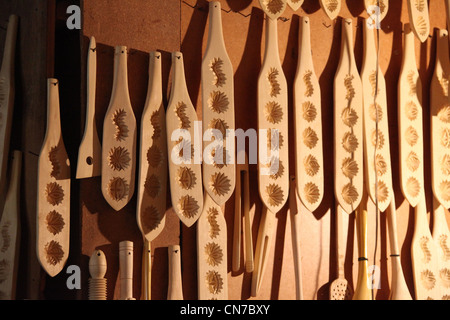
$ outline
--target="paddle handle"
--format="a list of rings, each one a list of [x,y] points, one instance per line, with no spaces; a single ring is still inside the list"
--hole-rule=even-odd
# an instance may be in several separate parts
[[[181,251],[179,245],[172,245],[168,247],[169,276],[168,293],[167,300],[183,300],[182,280],[181,261]]]

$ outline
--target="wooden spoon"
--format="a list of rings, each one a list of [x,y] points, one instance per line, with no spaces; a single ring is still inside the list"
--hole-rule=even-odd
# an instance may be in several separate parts
[[[259,0],[260,5],[265,14],[271,19],[274,20],[278,19],[279,16],[283,13],[285,9],[287,4],[287,0]]]
[[[166,114],[166,120],[167,140],[171,198],[173,207],[180,220],[188,227],[192,226],[197,220],[202,212],[203,204],[203,199],[202,176],[200,147],[195,145],[196,139],[200,139],[197,124],[197,115],[189,96],[186,84],[183,61],[183,56],[181,52],[174,52],[172,55],[173,76],[171,93]]]
[[[364,188],[363,179],[363,97],[361,80],[356,65],[353,50],[353,32],[351,19],[342,20],[342,42],[340,59],[334,81],[334,162],[335,196],[340,207],[346,212],[350,214],[359,206]]]
[[[197,222],[197,265],[198,297],[199,300],[209,300],[213,299],[222,300],[228,300],[227,259],[227,228],[225,218],[221,208],[210,196],[208,193],[205,193],[203,212]]]
[[[21,233],[20,212],[20,184],[22,165],[22,151],[14,150],[12,157],[12,161],[10,181],[5,203],[0,222],[0,229],[2,233],[2,245],[0,251],[0,259],[2,266],[2,280],[0,283],[0,300],[14,300],[16,296],[17,271],[18,271]]]
[[[4,49],[2,63],[0,71],[0,115],[1,119],[0,128],[0,194],[4,194],[6,186],[8,161],[10,155],[9,150],[14,107],[15,89],[15,53],[17,36],[18,18],[16,15],[10,15],[8,23]]]
[[[44,270],[52,277],[59,273],[62,269],[67,259],[69,251],[70,231],[70,166],[69,159],[64,144],[61,129],[58,80],[51,78],[47,80],[47,124],[45,138],[40,153],[38,163],[38,181],[37,188],[38,192],[37,203],[37,255],[40,263]]]
[[[233,67],[226,51],[222,30],[221,5],[219,1],[210,1],[209,6],[209,27],[207,47],[203,58],[201,71],[202,93],[203,139],[213,141],[203,149],[205,154],[202,169],[203,183],[205,190],[219,206],[224,205],[233,193],[235,186],[235,157],[234,132],[235,126],[233,72]],[[231,136],[228,130],[232,130]]]
[[[407,4],[409,17],[409,21],[412,27],[413,32],[418,38],[421,42],[425,42],[429,35],[430,31],[430,25],[428,5],[428,0],[407,0]]]
[[[321,100],[320,86],[317,77],[315,73],[311,51],[310,34],[310,21],[308,17],[301,17],[299,25],[299,57],[294,84],[294,101],[296,149],[296,157],[295,161],[296,169],[296,189],[303,204],[310,212],[315,211],[320,204],[323,198],[324,189],[323,182],[324,177],[323,172],[323,164]],[[305,137],[309,133],[313,133],[316,141],[314,144],[305,144]]]
[[[341,0],[319,0],[320,4],[322,8],[330,19],[333,20],[338,16],[341,9]]]
[[[101,179],[102,191],[104,198],[113,209],[118,211],[124,207],[130,200],[133,195],[135,186],[136,156],[136,142],[137,136],[136,121],[130,100],[128,88],[127,61],[127,48],[124,46],[116,46],[114,57],[114,78],[111,99],[105,115],[103,127],[102,158],[102,175]]]
[[[415,58],[414,37],[409,24],[405,24],[404,29],[404,52],[398,85],[398,118],[400,174],[400,183],[403,194],[413,208],[424,195],[423,177],[424,179],[423,158],[423,140],[422,117],[422,86],[417,67]]]
[[[168,285],[168,289],[167,300],[183,300],[182,277],[181,278],[182,273],[181,266],[181,251],[179,245],[169,245],[168,248],[168,258],[169,270]]]
[[[96,42],[94,37],[91,37],[89,47],[87,63],[87,105],[85,127],[84,134],[79,148],[78,157],[76,177],[78,179],[93,177],[101,175],[101,147],[97,132],[95,116],[95,108],[96,74],[97,63],[96,50]]]
[[[302,5],[304,1],[305,0],[287,0],[287,4],[290,6],[293,11],[297,11]]]
[[[369,15],[369,19],[373,21],[371,22],[377,24],[378,24],[384,19],[388,12],[389,8],[389,0],[364,0],[364,4],[366,11]],[[374,19],[376,20],[374,22],[373,19]]]

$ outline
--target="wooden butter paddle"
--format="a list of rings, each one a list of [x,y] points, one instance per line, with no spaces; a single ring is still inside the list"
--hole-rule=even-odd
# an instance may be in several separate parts
[[[422,43],[425,42],[429,35],[430,31],[430,24],[428,4],[428,0],[407,0],[408,13],[409,17],[409,22],[411,25],[414,33]]]

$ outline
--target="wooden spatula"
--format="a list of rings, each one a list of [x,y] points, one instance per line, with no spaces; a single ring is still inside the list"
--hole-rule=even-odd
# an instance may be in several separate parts
[[[169,245],[168,248],[168,258],[169,270],[168,289],[167,300],[183,300],[182,274],[181,265],[181,251],[179,245]]]
[[[202,167],[203,184],[206,192],[221,207],[231,196],[235,187],[235,161],[230,161],[235,158],[234,134],[230,134],[227,130],[234,132],[235,124],[233,74],[233,67],[226,51],[222,30],[221,9],[220,1],[210,1],[209,6],[209,28],[207,46],[203,59],[201,71],[203,128],[204,138],[211,141],[208,145],[204,146],[205,160]]]
[[[101,146],[96,127],[95,112],[96,70],[97,66],[96,43],[95,38],[91,37],[88,50],[87,69],[87,101],[85,127],[84,134],[79,148],[78,157],[76,177],[78,179],[99,176],[101,173]]]
[[[297,11],[302,5],[304,1],[305,0],[287,0],[287,4],[290,6],[293,11]]]
[[[198,297],[199,300],[209,300],[213,299],[224,300],[228,300],[227,258],[227,239],[226,234],[227,228],[225,219],[221,207],[210,197],[208,193],[205,193],[203,212],[197,222],[197,265]]]
[[[37,246],[38,260],[45,271],[52,277],[59,273],[62,269],[67,259],[69,251],[70,230],[70,164],[61,133],[60,108],[59,101],[59,85],[57,79],[51,78],[47,80],[48,93],[47,91],[47,122],[46,133],[40,153],[38,163],[38,181],[37,188],[38,192],[37,203]]]
[[[341,0],[319,0],[320,4],[322,8],[330,19],[333,20],[338,16],[341,9]]]
[[[136,142],[137,136],[136,125],[136,121],[130,100],[128,88],[127,59],[127,48],[124,46],[116,46],[114,57],[114,78],[112,92],[110,102],[104,118],[102,144],[102,175],[101,179],[102,191],[104,198],[113,209],[118,211],[124,207],[130,200],[134,193],[135,183],[136,159]]]
[[[412,27],[412,29],[415,34],[421,42],[425,42],[429,35],[430,31],[430,23],[428,5],[428,0],[407,0],[407,4],[409,17],[409,21]]]
[[[197,220],[202,212],[203,204],[202,172],[201,165],[201,156],[199,147],[194,146],[194,137],[200,133],[194,131],[196,127],[197,115],[189,96],[186,84],[184,69],[183,56],[181,52],[173,52],[172,57],[173,78],[171,93],[166,114],[166,125],[171,198],[173,207],[180,220],[188,227],[192,226]]]
[[[285,9],[287,4],[287,0],[259,0],[260,5],[265,14],[271,19],[275,20],[283,13]]]
[[[12,157],[11,171],[9,186],[3,211],[0,222],[0,228],[2,235],[0,242],[1,279],[0,284],[0,300],[14,300],[16,296],[17,273],[18,269],[20,246],[21,231],[20,214],[20,184],[22,164],[22,151],[14,150]]]
[[[363,179],[363,98],[361,81],[355,61],[353,50],[353,32],[351,19],[346,19],[342,21],[342,42],[340,59],[334,80],[334,160],[335,196],[339,205],[346,212],[350,214],[359,206],[364,188]]]
[[[389,0],[364,0],[364,4],[366,11],[369,15],[371,19],[375,19],[377,20],[371,22],[376,24],[380,23],[385,17],[386,16],[389,9]]]
[[[301,17],[299,24],[299,57],[294,84],[294,101],[296,149],[296,156],[295,161],[296,171],[296,189],[301,200],[304,206],[311,212],[315,211],[320,204],[323,198],[324,189],[323,182],[323,162],[321,100],[321,93],[319,83],[314,68],[311,50],[310,35],[310,21],[308,17]],[[306,143],[305,138],[311,134],[316,143]]]
[[[3,195],[6,187],[8,161],[10,153],[9,152],[11,129],[14,108],[15,86],[15,53],[17,36],[18,18],[16,15],[11,15],[9,18],[3,54],[3,58],[0,73],[0,115],[1,119],[0,128],[0,191]]]
[[[260,133],[259,142],[259,149],[267,152],[259,152],[260,157],[258,162],[259,188],[260,197],[264,205],[263,216],[267,208],[266,218],[262,217],[255,253],[255,267],[252,280],[252,295],[256,295],[260,285],[267,258],[266,253],[271,241],[274,226],[276,221],[275,215],[286,203],[289,192],[289,161],[287,139],[288,135],[287,104],[287,84],[280,61],[278,48],[277,21],[266,17],[266,31],[265,54],[258,81],[258,128]],[[311,146],[317,142],[313,134],[306,139]]]

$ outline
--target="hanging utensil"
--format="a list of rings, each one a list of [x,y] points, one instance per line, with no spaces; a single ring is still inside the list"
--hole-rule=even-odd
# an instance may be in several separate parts
[[[96,42],[94,37],[91,37],[89,45],[87,63],[87,102],[85,126],[84,134],[79,148],[77,165],[76,178],[79,179],[99,176],[101,173],[101,147],[97,132],[95,116],[95,103],[97,56],[96,51]]]
[[[341,0],[319,0],[319,2],[322,8],[325,12],[329,19],[333,20],[337,18],[341,9]]]
[[[428,4],[428,0],[407,0],[407,4],[410,24],[414,33],[421,42],[425,42],[429,35],[430,31],[430,24]]]

